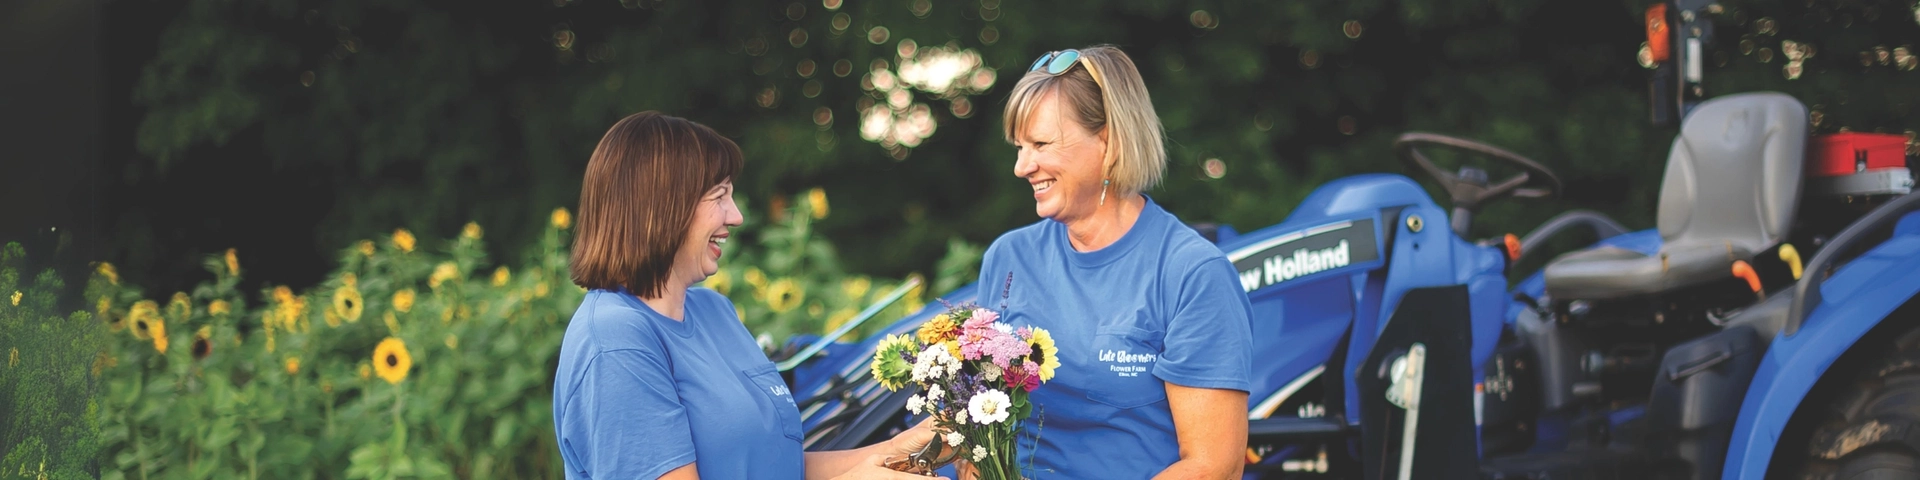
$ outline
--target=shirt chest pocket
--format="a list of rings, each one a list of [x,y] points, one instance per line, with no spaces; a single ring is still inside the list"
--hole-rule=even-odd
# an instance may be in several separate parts
[[[797,441],[802,440],[802,431],[798,411],[789,389],[772,363],[740,371],[749,382],[748,386],[767,398],[774,413],[772,419],[778,423],[777,428],[787,438]]]
[[[1088,398],[1115,408],[1128,409],[1154,404],[1166,398],[1165,384],[1151,373],[1160,353],[1158,334],[1129,325],[1113,325],[1100,328],[1093,339],[1093,349],[1096,356],[1094,371],[1087,373],[1091,380],[1087,388]]]

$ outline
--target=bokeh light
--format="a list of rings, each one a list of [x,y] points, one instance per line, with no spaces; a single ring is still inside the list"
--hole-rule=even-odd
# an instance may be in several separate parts
[[[903,159],[937,130],[937,123],[927,102],[918,99],[916,93],[947,100],[949,113],[958,118],[966,118],[974,113],[975,107],[969,97],[991,88],[997,76],[994,70],[986,66],[977,50],[960,47],[957,42],[936,46],[924,46],[911,39],[901,39],[894,49],[897,66],[885,59],[874,59],[860,85],[869,94],[856,101],[856,110],[861,113],[860,132],[863,139],[880,144],[895,159]]]
[[[1217,158],[1209,158],[1203,164],[1203,171],[1209,178],[1218,179],[1223,178],[1226,173],[1226,166],[1224,162]]]

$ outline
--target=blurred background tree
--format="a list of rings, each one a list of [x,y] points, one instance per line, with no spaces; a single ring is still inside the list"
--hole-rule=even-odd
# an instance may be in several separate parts
[[[1388,145],[1401,131],[1425,130],[1477,138],[1529,156],[1558,171],[1569,186],[1557,203],[1497,203],[1481,217],[1475,236],[1519,232],[1568,207],[1601,209],[1633,227],[1649,227],[1671,130],[1647,123],[1646,73],[1634,63],[1646,1],[1606,2],[1390,0],[1275,2],[1170,1],[804,0],[719,2],[579,0],[505,2],[144,0],[109,4],[105,16],[109,116],[100,222],[111,235],[102,257],[159,291],[191,283],[199,256],[235,246],[262,277],[303,286],[320,280],[332,248],[403,227],[444,236],[470,220],[489,225],[496,256],[519,252],[538,232],[538,212],[574,204],[585,161],[603,130],[625,114],[653,108],[711,125],[742,143],[752,165],[738,182],[745,200],[781,213],[780,199],[820,186],[837,209],[814,227],[843,250],[849,271],[894,277],[931,268],[953,238],[981,245],[1008,229],[1034,220],[1025,185],[1011,177],[1013,152],[1001,138],[999,117],[1009,84],[1043,51],[1101,43],[1119,44],[1138,63],[1166,125],[1171,157],[1166,183],[1150,193],[1184,219],[1257,227],[1280,221],[1315,185],[1362,171],[1402,172]],[[1920,5],[1910,0],[1752,1],[1726,3],[1707,78],[1710,96],[1762,88],[1794,92],[1823,116],[1819,129],[1911,132],[1920,122],[1912,113],[1920,73],[1912,73]],[[1782,71],[1789,61],[1802,65],[1799,77]]]

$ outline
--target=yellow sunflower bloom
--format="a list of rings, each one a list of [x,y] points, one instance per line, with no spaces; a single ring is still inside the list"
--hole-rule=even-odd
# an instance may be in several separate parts
[[[125,327],[125,323],[120,320],[124,319],[112,315],[112,303],[110,297],[102,295],[98,300],[96,304],[96,311],[99,317],[108,323],[110,331],[117,332]]]
[[[808,201],[812,218],[816,220],[823,219],[827,217],[829,213],[829,207],[826,195],[823,189],[816,187],[808,191]]]
[[[279,286],[274,289],[273,295],[277,303],[276,307],[271,315],[281,328],[291,331],[295,331],[306,312],[305,300],[293,294],[289,287]]]
[[[483,232],[482,228],[475,222],[468,222],[463,228],[462,233],[462,237],[471,240],[480,240],[482,236]]]
[[[363,313],[364,307],[363,297],[352,282],[348,282],[340,286],[333,294],[333,307],[330,312],[333,316],[351,323],[357,323]]]
[[[238,276],[240,269],[236,249],[230,248],[225,251],[224,259],[227,270],[229,276]]]
[[[362,240],[357,243],[356,248],[363,256],[371,257],[375,252],[375,246],[373,242],[369,240]]]
[[[1040,365],[1040,378],[1043,382],[1048,381],[1053,377],[1055,369],[1059,366],[1058,349],[1054,340],[1047,330],[1037,328],[1032,330],[1032,337],[1029,341],[1032,352],[1028,360],[1036,362]]]
[[[726,270],[718,270],[712,275],[708,277],[703,281],[703,285],[723,295],[728,294],[731,286],[731,279]]]
[[[184,322],[188,320],[191,315],[192,310],[191,297],[184,292],[177,292],[173,295],[167,310],[167,316],[178,322]]]
[[[154,347],[157,353],[165,354],[169,345],[169,337],[167,336],[165,320],[156,315],[154,320],[150,326],[150,330]]]
[[[402,313],[410,312],[414,305],[416,297],[416,292],[410,288],[403,288],[393,294],[391,301],[394,309]]]
[[[562,207],[554,210],[551,215],[550,222],[553,228],[564,230],[570,228],[571,222],[571,216],[566,208]]]
[[[743,323],[745,322],[745,312],[743,308],[735,304],[736,315],[736,319]]]
[[[848,299],[855,300],[863,299],[866,294],[871,290],[871,280],[866,277],[856,277],[842,281],[843,292]]]
[[[456,335],[450,333],[445,336],[444,342],[448,349],[452,350],[456,350],[458,347],[458,339]]]
[[[285,361],[285,369],[289,375],[297,375],[300,368],[300,359],[297,357],[288,357]]]
[[[458,279],[460,275],[458,267],[454,262],[444,262],[437,265],[429,279],[429,286],[433,289],[439,289],[441,285],[448,281]]]
[[[540,282],[535,285],[533,293],[535,298],[544,298],[551,293],[551,288],[549,284],[545,282]]]
[[[805,293],[798,283],[789,278],[783,278],[770,284],[767,288],[767,296],[766,301],[770,309],[777,313],[782,313],[792,310],[801,304],[805,297]]]
[[[208,314],[214,316],[228,315],[231,311],[231,304],[225,300],[221,299],[216,299],[209,304],[208,309]]]
[[[373,354],[373,367],[377,375],[391,384],[398,384],[406,378],[411,367],[412,360],[403,341],[393,337],[387,337],[377,345]]]
[[[363,380],[371,379],[371,367],[369,363],[363,361],[358,365],[357,372],[358,377]]]
[[[97,274],[107,279],[111,284],[116,285],[118,284],[118,278],[117,271],[111,263],[104,262],[100,262],[96,268]]]
[[[492,285],[495,287],[503,287],[509,283],[511,278],[510,270],[506,266],[502,265],[495,270],[492,276]]]
[[[392,236],[392,240],[395,246],[404,252],[410,252],[414,250],[416,240],[412,233],[403,227],[395,230]]]
[[[16,290],[11,296],[11,304],[14,306],[18,306],[23,296],[22,292]]]
[[[142,300],[135,303],[129,310],[128,317],[133,336],[138,340],[145,341],[153,339],[151,333],[154,323],[160,320],[157,304],[150,300]]]
[[[869,364],[870,373],[884,387],[891,391],[900,389],[911,377],[912,366],[901,355],[915,352],[917,345],[911,337],[903,334],[897,334],[886,337],[876,347],[873,359]]]
[[[917,332],[917,337],[922,343],[929,344],[939,343],[953,338],[958,330],[959,324],[953,322],[950,315],[944,313],[934,317],[921,325]]]
[[[757,290],[755,294],[758,297],[764,297],[768,284],[768,279],[762,271],[755,267],[748,267],[746,271],[743,275],[743,279]]]

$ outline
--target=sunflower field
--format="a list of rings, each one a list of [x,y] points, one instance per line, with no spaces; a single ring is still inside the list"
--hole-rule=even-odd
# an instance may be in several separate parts
[[[483,227],[470,223],[450,240],[421,239],[405,228],[340,249],[335,268],[319,286],[300,292],[281,285],[248,292],[237,287],[245,273],[244,253],[231,250],[203,262],[211,277],[188,292],[155,293],[121,281],[112,264],[97,263],[84,284],[90,310],[65,316],[0,314],[6,323],[0,350],[20,349],[0,385],[11,393],[20,367],[65,364],[56,378],[92,394],[84,406],[39,405],[45,411],[72,410],[61,437],[21,443],[5,453],[2,476],[51,477],[37,472],[68,471],[74,476],[113,479],[188,478],[559,478],[562,467],[551,426],[551,380],[565,326],[585,292],[568,279],[569,210],[554,209],[537,246],[515,262],[494,262],[485,254]],[[811,223],[830,214],[823,192],[815,190],[786,201],[767,224],[751,214],[718,273],[705,283],[733,299],[743,320],[769,349],[778,349],[784,338],[828,331],[905,281],[852,275],[841,270],[833,246],[811,232]],[[23,291],[12,302],[44,312],[64,286],[53,272],[26,286],[8,269],[0,290]],[[931,287],[950,288],[971,279],[980,249],[954,242]],[[920,287],[849,336],[863,335],[925,304]],[[46,453],[56,445],[74,445],[63,458]]]

